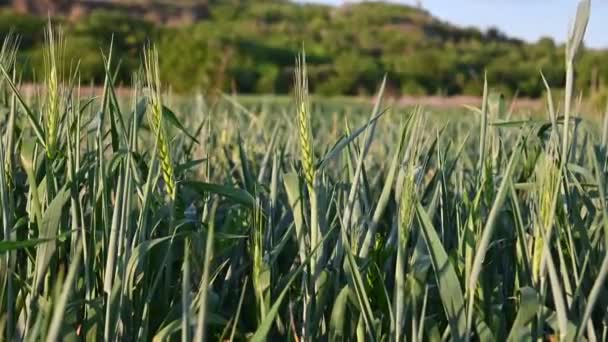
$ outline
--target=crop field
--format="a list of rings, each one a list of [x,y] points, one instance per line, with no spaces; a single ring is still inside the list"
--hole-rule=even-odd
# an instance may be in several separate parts
[[[0,218],[0,340],[11,341],[115,341],[441,341],[606,341],[608,337],[608,187],[608,120],[584,112],[573,88],[577,54],[589,15],[589,1],[582,1],[566,48],[566,88],[557,92],[548,83],[543,110],[534,115],[510,110],[509,103],[486,83],[481,106],[447,110],[401,107],[382,100],[385,81],[379,80],[375,103],[312,100],[307,81],[305,52],[296,57],[293,97],[288,101],[264,98],[177,96],[166,90],[157,70],[160,57],[153,46],[147,46],[130,96],[118,96],[114,88],[112,51],[105,52],[106,80],[99,94],[81,96],[77,69],[62,52],[63,37],[49,24],[42,83],[26,96],[21,90],[16,38],[7,37],[0,53]]]

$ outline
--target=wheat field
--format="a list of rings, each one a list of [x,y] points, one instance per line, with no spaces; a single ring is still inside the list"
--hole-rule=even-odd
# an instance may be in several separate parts
[[[606,178],[608,174],[608,122],[582,112],[573,84],[577,56],[588,23],[590,2],[582,0],[566,48],[566,88],[558,98],[548,84],[544,109],[533,117],[509,110],[509,104],[485,82],[481,108],[469,107],[457,114],[388,105],[383,99],[384,81],[380,80],[373,108],[314,102],[308,89],[305,52],[296,57],[293,102],[278,103],[262,98],[241,105],[237,96],[220,95],[214,102],[202,96],[176,97],[166,90],[157,70],[160,57],[153,45],[146,47],[129,96],[117,96],[113,79],[112,50],[105,52],[106,78],[100,93],[81,95],[77,66],[63,52],[62,30],[48,26],[44,73],[35,92],[23,96],[19,80],[20,66],[15,60],[18,39],[7,36],[0,52],[0,195],[2,226],[0,246],[0,336],[7,341],[67,340],[298,341],[497,341],[606,341],[608,337],[608,212]]]

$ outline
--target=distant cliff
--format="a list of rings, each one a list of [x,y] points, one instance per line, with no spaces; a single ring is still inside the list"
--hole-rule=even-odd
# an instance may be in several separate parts
[[[175,1],[133,0],[129,1],[119,0],[0,0],[0,6],[9,6],[20,13],[44,16],[50,15],[53,16],[59,15],[74,20],[90,14],[93,10],[99,10],[120,11],[128,14],[134,17],[143,18],[158,23],[172,25],[177,25],[191,23],[209,17],[209,7],[206,0],[192,1]]]

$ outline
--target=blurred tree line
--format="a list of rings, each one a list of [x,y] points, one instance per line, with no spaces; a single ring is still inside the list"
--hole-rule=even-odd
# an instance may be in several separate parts
[[[328,95],[341,94],[368,95],[373,93],[384,74],[388,74],[388,90],[395,95],[430,95],[481,94],[485,72],[489,82],[509,95],[540,97],[544,91],[541,70],[552,87],[563,87],[564,48],[545,38],[531,44],[507,37],[494,28],[483,32],[474,28],[460,28],[435,19],[427,12],[407,6],[382,3],[364,3],[333,7],[318,5],[304,5],[278,0],[247,1],[243,0],[209,0],[210,17],[195,24],[176,27],[160,26],[119,12],[96,12],[75,22],[54,18],[63,27],[67,40],[66,53],[72,66],[79,60],[82,81],[102,82],[104,75],[102,52],[107,53],[111,38],[114,43],[114,59],[119,67],[117,82],[130,85],[133,72],[139,70],[142,47],[148,41],[156,42],[160,52],[162,78],[179,92],[220,90],[247,93],[286,93],[290,91],[295,56],[304,43],[306,49],[311,89],[316,93]],[[12,31],[21,37],[19,60],[25,81],[35,81],[43,66],[44,33],[46,18],[18,14],[5,10],[0,12],[0,36]],[[579,63],[577,79],[579,89],[599,89],[608,76],[608,52],[588,50],[583,54]]]

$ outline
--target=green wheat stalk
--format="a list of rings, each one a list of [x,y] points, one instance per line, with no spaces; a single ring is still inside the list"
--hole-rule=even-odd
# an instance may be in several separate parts
[[[409,239],[418,199],[418,189],[421,182],[422,168],[418,165],[418,161],[423,140],[419,133],[422,127],[422,122],[420,113],[416,111],[409,133],[410,134],[402,172],[404,172],[403,182],[401,186],[401,196],[399,200],[398,223],[398,235],[397,252],[395,270],[395,299],[394,303],[395,307],[395,341],[400,341],[402,336],[402,331],[405,320],[405,314],[406,282],[407,246]]]

